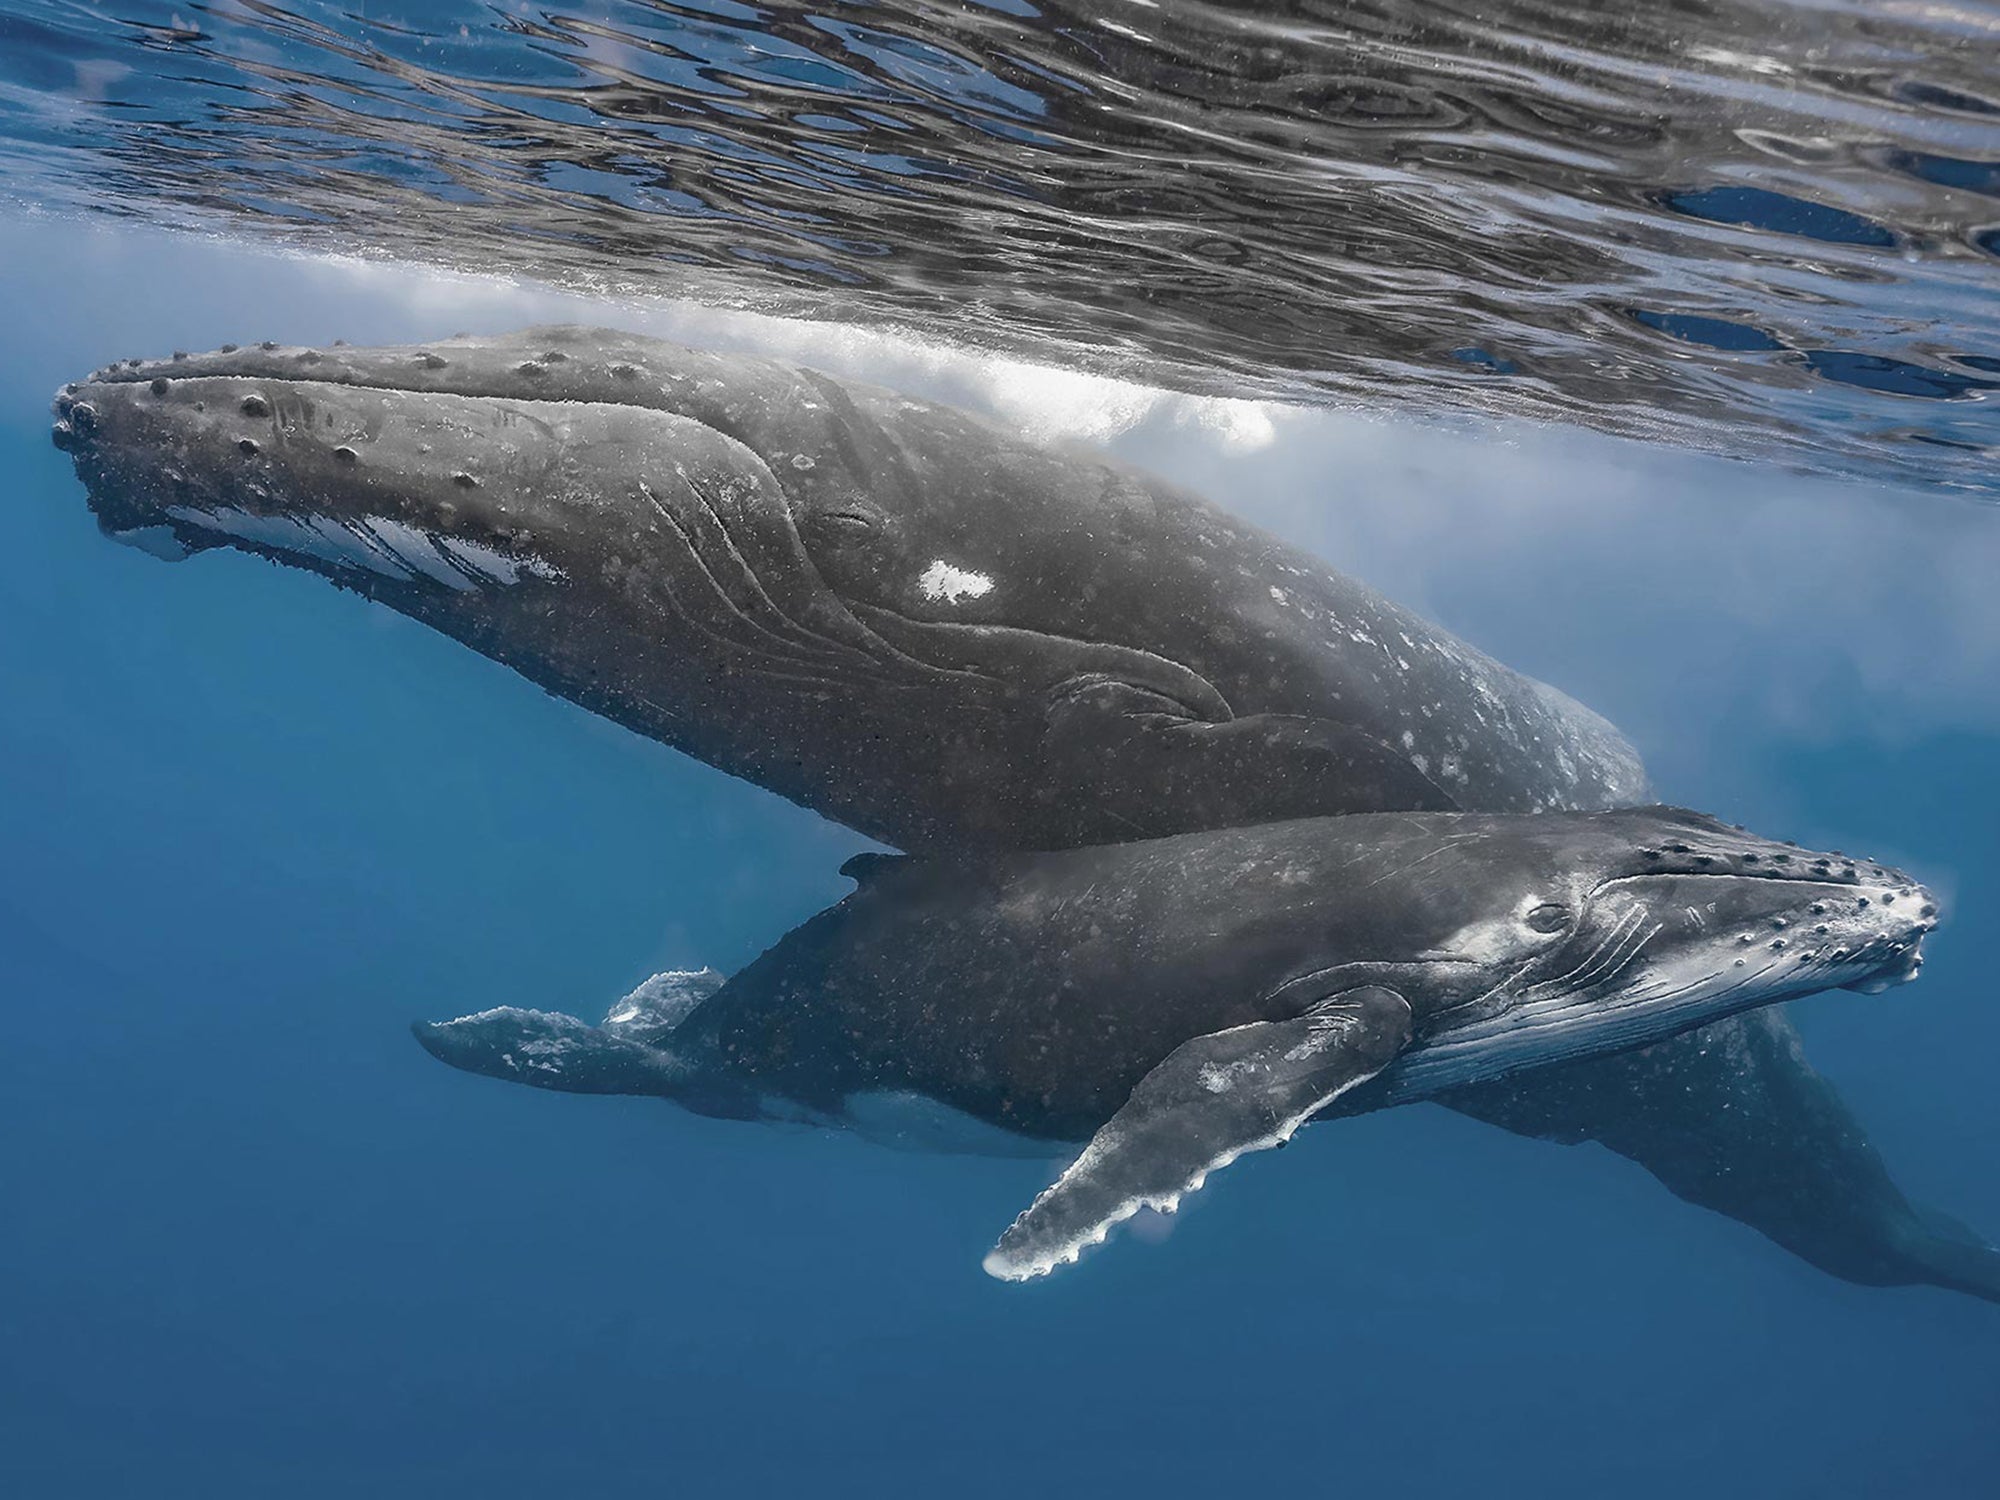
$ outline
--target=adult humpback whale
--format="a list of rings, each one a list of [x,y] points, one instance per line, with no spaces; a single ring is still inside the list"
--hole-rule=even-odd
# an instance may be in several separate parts
[[[1553,690],[1517,675],[1315,559],[1159,480],[1027,445],[962,413],[754,358],[706,354],[612,330],[546,329],[393,350],[253,348],[111,368],[58,397],[55,440],[71,452],[105,530],[168,556],[226,543],[311,569],[435,625],[556,692],[905,849],[1066,846],[1306,815],[1390,808],[1514,811],[1623,805],[1646,797],[1639,760],[1610,726]],[[1988,1294],[2000,1298],[2000,1255],[1905,1201],[1836,1094],[1809,1069],[1782,1014],[1766,1009],[1655,1048],[1456,1093],[1452,1105],[1524,1133],[1565,1141],[1597,1139],[1644,1164],[1679,1194],[1744,1220],[1833,1273],[1864,1282],[1966,1281],[1956,1268],[1970,1252],[1989,1257]]]
[[[1777,845],[1677,808],[1580,814],[1368,814],[1292,821],[1060,852],[932,861],[860,856],[860,888],[718,987],[680,985],[668,1011],[643,992],[602,1029],[543,1013],[504,1008],[416,1030],[432,1053],[460,1067],[562,1090],[659,1094],[713,1115],[839,1119],[880,1114],[885,1097],[935,1101],[999,1132],[1090,1144],[1001,1239],[986,1268],[1010,1280],[1049,1272],[1143,1206],[1168,1208],[1242,1153],[1282,1143],[1307,1119],[1429,1097],[1530,1069],[1632,1047],[1750,1007],[1843,984],[1874,990],[1913,976],[1937,911],[1927,892],[1899,872]]]
[[[1363,586],[1193,497],[1137,475],[1013,442],[966,414],[760,360],[700,353],[602,331],[545,330],[402,351],[256,349],[110,370],[59,403],[59,428],[107,531],[171,552],[230,543],[321,573],[448,632],[560,694],[901,848],[1060,847],[1298,815],[1405,808],[1523,811],[1632,802],[1645,788],[1637,756],[1611,726],[1554,690],[1516,674]]]

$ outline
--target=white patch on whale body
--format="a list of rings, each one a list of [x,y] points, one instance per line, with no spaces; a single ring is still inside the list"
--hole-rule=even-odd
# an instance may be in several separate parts
[[[706,967],[698,970],[669,970],[653,975],[616,1002],[604,1018],[602,1029],[639,1040],[659,1040],[681,1024],[691,1012],[723,985],[725,977],[715,969]]]
[[[1469,961],[1485,968],[1500,969],[1523,963],[1535,952],[1558,940],[1558,934],[1530,935],[1532,930],[1523,928],[1522,914],[1478,921],[1460,928],[1445,938],[1436,949],[1417,955],[1420,960],[1445,961]]]
[[[1206,1091],[1218,1094],[1230,1092],[1243,1079],[1253,1076],[1258,1070],[1257,1064],[1246,1059],[1224,1064],[1208,1063],[1203,1065],[1198,1073],[1198,1080]]]
[[[382,546],[371,537],[329,517],[315,515],[308,523],[311,529],[331,551],[310,553],[344,565],[359,566],[405,582],[410,576],[407,569],[386,554]]]
[[[353,524],[318,514],[304,519],[281,515],[260,515],[232,506],[209,511],[177,505],[165,513],[177,522],[234,538],[267,549],[312,558],[338,567],[365,570],[398,582],[412,582],[418,575],[460,593],[491,584],[515,585],[526,575],[554,582],[565,576],[558,567],[538,557],[513,558],[481,543],[435,535],[386,517],[367,517]],[[157,550],[164,544],[150,535],[140,541],[136,532],[118,535],[162,556],[186,555]],[[142,528],[147,532],[170,532],[170,528]]]
[[[987,594],[994,586],[994,581],[990,576],[958,568],[942,559],[936,559],[918,579],[918,586],[927,598],[954,604],[967,597],[976,598]]]
[[[375,544],[346,528],[317,517],[312,525],[286,516],[259,516],[232,506],[210,511],[178,506],[169,508],[166,513],[178,521],[269,549],[313,558],[338,566],[363,569],[399,581],[410,581],[413,574]]]
[[[520,568],[511,560],[477,544],[440,536],[434,540],[441,551],[463,570],[475,577],[502,584],[518,582]]]
[[[564,1070],[564,1062],[569,1055],[580,1050],[575,1042],[566,1038],[531,1038],[518,1044],[518,1050],[526,1056],[525,1067],[560,1077]],[[514,1062],[510,1053],[509,1062]]]
[[[449,564],[427,535],[400,522],[380,517],[369,517],[362,523],[367,532],[413,571],[457,591],[470,591],[478,586],[475,580]]]
[[[433,541],[453,560],[480,577],[505,585],[516,584],[524,573],[549,581],[561,580],[565,576],[560,568],[542,558],[530,556],[513,558],[483,544],[458,538],[434,537]]]

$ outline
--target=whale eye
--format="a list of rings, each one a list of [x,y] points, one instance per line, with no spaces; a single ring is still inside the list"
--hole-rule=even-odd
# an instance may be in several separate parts
[[[813,519],[826,529],[840,534],[861,535],[873,532],[877,526],[876,517],[859,510],[844,509],[818,512]]]
[[[1566,906],[1554,903],[1547,903],[1537,906],[1527,913],[1524,920],[1529,928],[1539,933],[1550,934],[1558,932],[1569,926],[1571,919],[1570,911]]]
[[[883,530],[883,518],[870,507],[859,504],[848,504],[837,508],[808,510],[800,519],[801,530],[810,538],[827,545],[837,545],[870,541]]]

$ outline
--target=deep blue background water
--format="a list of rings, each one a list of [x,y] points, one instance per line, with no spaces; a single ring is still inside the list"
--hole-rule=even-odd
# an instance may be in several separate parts
[[[405,1023],[505,1002],[592,1014],[655,967],[739,963],[846,887],[834,872],[854,836],[563,705],[440,636],[298,574],[225,555],[171,567],[98,538],[45,415],[55,385],[109,358],[245,338],[391,340],[572,312],[555,294],[257,256],[227,245],[21,219],[1,224],[0,879],[0,1494],[27,1496],[1310,1493],[1584,1496],[1991,1496],[2000,1464],[2000,1310],[1933,1290],[1873,1291],[1831,1281],[1598,1150],[1529,1144],[1426,1105],[1320,1128],[1217,1179],[1157,1245],[1128,1237],[1069,1274],[1022,1289],[986,1279],[979,1255],[1049,1174],[1049,1163],[900,1155],[845,1137],[697,1120],[656,1102],[543,1095],[447,1071],[413,1045]],[[1172,471],[1601,708],[1639,740],[1665,793],[1771,833],[1905,861],[1948,894],[1924,981],[1881,998],[1822,996],[1798,1008],[1814,1060],[1838,1081],[1911,1191],[2000,1233],[2000,1038],[1991,955],[2000,939],[2000,512],[1524,428],[1461,432],[1237,410],[1234,444],[1209,408],[1100,390],[1095,409],[1056,377],[665,309],[601,314],[782,348],[1044,420],[1103,421],[1121,453]]]

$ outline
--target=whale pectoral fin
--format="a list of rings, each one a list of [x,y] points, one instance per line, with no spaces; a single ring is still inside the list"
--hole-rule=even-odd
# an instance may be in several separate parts
[[[984,1260],[984,1269],[1000,1279],[1025,1280],[1049,1272],[1105,1238],[1111,1228],[1144,1207],[1172,1211],[1184,1195],[1200,1188],[1209,1173],[1252,1151],[1284,1144],[1301,1124],[1343,1092],[1382,1071],[1410,1040],[1411,1014],[1407,1001],[1390,990],[1371,986],[1344,992],[1292,1021],[1252,1023],[1193,1039],[1178,1048],[1143,1078],[1117,1113],[1096,1133],[1074,1164],[1015,1221]]]
[[[1255,714],[1212,722],[1192,717],[1171,699],[1122,681],[1085,677],[1063,685],[1049,704],[1043,751],[1069,780],[1093,786],[1103,805],[1141,833],[1181,831],[1194,808],[1200,826],[1234,826],[1296,817],[1393,810],[1457,811],[1457,803],[1397,749],[1350,725],[1301,715]],[[1150,817],[1161,808],[1173,810],[1167,824],[1153,830]]]
[[[1450,1092],[1438,1102],[1523,1135],[1569,1144],[1594,1140],[1645,1168],[1677,1196],[1742,1222],[1833,1276],[1864,1285],[1932,1284],[2000,1303],[2000,1251],[1960,1223],[1909,1201],[1835,1086],[1813,1068],[1783,1007],[1774,1006],[1737,1015],[1632,1052],[1560,1064]]]
[[[686,1073],[671,1053],[628,1039],[565,1014],[502,1007],[440,1023],[417,1022],[411,1027],[419,1043],[433,1056],[461,1070],[556,1091],[593,1094],[681,1095]]]

